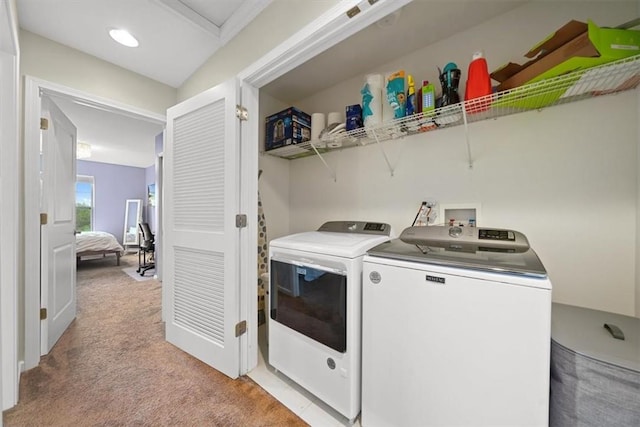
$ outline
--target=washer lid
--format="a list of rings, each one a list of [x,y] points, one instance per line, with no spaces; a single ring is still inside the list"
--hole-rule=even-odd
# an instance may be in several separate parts
[[[364,255],[368,249],[378,244],[389,240],[389,236],[380,235],[349,233],[316,231],[295,234],[272,240],[270,243],[270,248],[281,248],[330,255],[347,258],[353,258]]]
[[[446,239],[420,240],[409,234],[407,229],[402,234],[400,238],[379,245],[369,250],[368,255],[372,256],[461,268],[488,271],[495,273],[523,275],[538,278],[547,278],[547,273],[535,252],[526,244],[519,244],[511,245],[504,241],[497,242],[487,239],[458,239],[454,238]],[[414,228],[441,228],[439,227],[410,227]],[[473,228],[474,232],[480,233],[481,229]],[[439,231],[434,230],[437,234],[442,235]]]
[[[551,334],[552,340],[574,352],[593,359],[635,371],[640,373],[640,319],[633,317],[557,303],[552,303]],[[617,326],[624,336],[624,340],[615,338],[609,330],[614,331]],[[609,325],[609,329],[604,326]]]

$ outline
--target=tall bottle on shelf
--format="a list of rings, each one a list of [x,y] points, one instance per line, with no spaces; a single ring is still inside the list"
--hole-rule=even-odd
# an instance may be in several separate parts
[[[386,86],[387,100],[388,104],[391,108],[394,117],[386,117],[383,110],[383,120],[387,122],[387,119],[399,119],[405,117],[406,112],[405,85],[405,70],[400,70],[388,76]]]
[[[424,80],[420,89],[419,90],[419,110],[422,114],[422,117],[420,131],[426,131],[435,128],[435,124],[433,121],[433,117],[435,110],[435,86],[427,80]]]
[[[386,95],[383,99],[384,76],[377,74],[371,74],[366,76],[366,81],[361,91],[362,99],[362,116],[365,129],[371,129],[379,126],[383,119],[383,102],[386,102]]]
[[[441,70],[439,77],[442,87],[442,98],[440,107],[444,107],[455,104],[460,102],[460,98],[458,92],[458,88],[461,75],[461,71],[457,67],[456,63],[448,63],[442,72]]]
[[[442,86],[442,96],[436,106],[441,109],[435,119],[436,124],[442,126],[454,123],[458,121],[462,118],[462,112],[458,105],[456,108],[455,105],[460,103],[460,97],[458,93],[458,88],[461,75],[461,72],[455,63],[450,62],[445,66],[444,70],[439,70],[440,74],[439,79]],[[451,106],[454,109],[446,108]]]
[[[420,90],[420,96],[421,100],[420,105],[422,113],[432,113],[435,109],[435,86],[427,80],[424,80],[422,86]]]
[[[405,113],[407,117],[415,114],[419,111],[416,111],[416,99],[415,84],[413,76],[410,73],[407,77],[407,81],[408,85],[406,100],[406,109]]]
[[[465,101],[470,101],[475,99],[484,97],[492,93],[491,80],[488,70],[488,67],[482,51],[477,51],[473,54],[471,63],[469,64],[468,73],[465,89]],[[466,102],[467,112],[472,113],[487,110],[491,101],[484,98],[483,99],[471,102]]]

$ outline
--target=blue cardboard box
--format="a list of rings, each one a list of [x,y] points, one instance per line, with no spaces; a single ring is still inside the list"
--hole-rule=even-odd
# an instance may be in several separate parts
[[[302,143],[310,140],[311,134],[311,116],[295,107],[291,107],[269,116],[265,120],[266,124],[265,133],[265,149],[266,151],[288,145]]]

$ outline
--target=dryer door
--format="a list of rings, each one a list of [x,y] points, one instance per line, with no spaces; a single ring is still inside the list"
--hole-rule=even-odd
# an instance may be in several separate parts
[[[347,278],[345,268],[336,268],[293,260],[271,258],[271,274],[270,287],[271,309],[270,313],[271,319],[280,323],[308,337],[342,353],[346,353],[347,339]]]

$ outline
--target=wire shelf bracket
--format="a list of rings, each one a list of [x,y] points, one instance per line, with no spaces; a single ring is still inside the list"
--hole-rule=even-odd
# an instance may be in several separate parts
[[[318,150],[314,143],[310,144],[310,145],[313,150],[318,157],[319,158],[330,173],[335,183],[336,181],[337,183],[337,174],[335,170],[329,166],[329,165],[322,155]]]
[[[378,147],[379,147],[385,161],[389,170],[391,176],[393,177],[394,175],[394,169],[391,164],[387,156],[383,146],[375,130],[373,128],[372,133],[373,135]]]
[[[462,111],[464,126],[465,139],[467,151],[467,155],[468,165],[469,169],[473,169],[473,162],[471,152],[470,137],[468,127],[467,112],[465,107],[467,106],[463,105]]]

